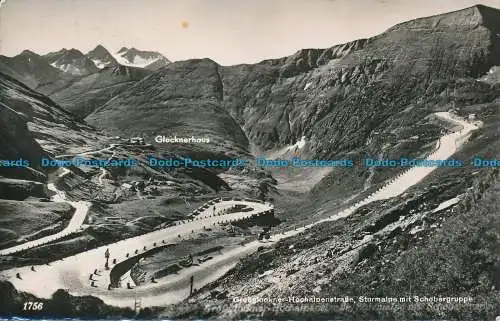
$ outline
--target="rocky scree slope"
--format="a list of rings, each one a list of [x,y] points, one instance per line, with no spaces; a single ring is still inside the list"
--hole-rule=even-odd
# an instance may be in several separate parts
[[[488,71],[491,66],[500,64],[500,10],[477,6],[448,14],[402,23],[373,38],[360,40],[326,49],[304,49],[289,57],[264,61],[259,64],[221,67],[224,105],[242,125],[250,140],[264,149],[283,146],[298,141],[304,134],[314,154],[318,156],[330,156],[364,147],[368,140],[377,132],[391,136],[392,132],[418,122],[430,113],[424,106],[443,102],[449,86],[467,86],[455,84],[459,79],[474,87],[474,79]]]
[[[33,137],[50,156],[61,154],[79,148],[88,144],[91,145],[99,141],[97,133],[93,127],[75,120],[73,116],[63,109],[49,98],[31,89],[14,79],[4,74],[0,74],[0,84],[3,90],[0,96],[0,102],[5,110],[16,113],[27,124],[27,128]],[[9,143],[17,148],[26,148],[15,138]],[[37,148],[33,148],[35,157],[40,155],[36,152]],[[40,159],[37,159],[33,164],[38,164]]]
[[[204,288],[191,301],[167,309],[163,315],[171,317],[216,316],[220,318],[320,318],[334,315],[343,319],[380,318],[462,318],[474,320],[492,319],[497,313],[500,302],[498,277],[500,264],[498,216],[498,170],[473,168],[467,161],[476,156],[495,159],[499,156],[499,138],[500,92],[495,84],[478,80],[500,61],[500,11],[482,6],[477,6],[456,12],[417,20],[395,26],[382,35],[345,46],[356,49],[325,64],[311,63],[315,49],[299,52],[290,65],[302,70],[310,68],[310,78],[280,78],[284,61],[292,62],[293,58],[268,61],[255,65],[238,66],[242,70],[258,70],[269,77],[246,78],[250,94],[242,98],[244,91],[231,97],[253,102],[242,109],[229,107],[233,116],[246,126],[252,115],[258,113],[269,120],[279,105],[293,109],[293,104],[281,101],[272,107],[257,104],[260,92],[252,91],[252,82],[267,82],[268,90],[260,94],[272,95],[274,78],[289,80],[287,92],[297,92],[317,76],[325,98],[330,88],[349,94],[340,99],[330,98],[332,109],[321,118],[331,121],[319,131],[328,136],[332,126],[333,141],[315,149],[317,155],[336,155],[342,151],[360,150],[364,153],[383,152],[384,156],[402,157],[402,152],[415,150],[410,146],[399,148],[397,138],[428,134],[437,138],[446,127],[428,117],[430,113],[457,107],[463,117],[474,112],[485,124],[454,157],[466,161],[464,169],[440,169],[399,197],[366,205],[349,217],[320,225],[300,235],[279,242],[274,248],[256,253],[245,259],[224,277]],[[382,311],[378,305],[329,305],[323,314],[312,307],[305,313],[296,312],[296,304],[262,303],[256,305],[232,302],[233,297],[284,298],[290,295],[328,297],[349,295],[374,297],[419,295],[424,296],[473,296],[477,305],[389,305]],[[336,178],[330,175],[318,185],[314,195],[322,194],[323,200],[332,199],[332,190],[349,180],[347,176]],[[373,57],[384,60],[384,67],[377,72],[365,73],[358,63]],[[257,116],[252,126],[244,127],[248,137],[257,141],[261,132]],[[340,71],[329,86],[318,70]],[[305,113],[322,92],[318,92],[295,113]],[[311,129],[308,138],[314,149],[318,135]],[[352,126],[368,136],[356,139],[356,132],[349,132]],[[336,144],[336,133],[339,129],[351,141],[339,135],[340,142]],[[234,72],[234,79],[226,83],[225,90],[239,79]],[[333,215],[338,207],[322,208]],[[279,142],[281,131],[276,131],[275,141]],[[313,81],[305,91],[315,88]],[[377,136],[376,132],[384,133],[387,138]],[[357,185],[365,181],[358,176]],[[367,80],[371,74],[377,79]]]
[[[11,77],[0,73],[0,159],[20,162],[29,161],[29,166],[19,164],[15,167],[0,166],[0,247],[7,247],[62,230],[73,214],[74,209],[70,204],[49,202],[50,194],[46,186],[51,170],[40,166],[41,157],[50,158],[59,153],[76,150],[92,142],[97,142],[98,138],[93,128],[77,122],[63,109],[48,98],[32,90]],[[2,258],[2,265],[9,261],[9,258]]]
[[[11,77],[0,73],[0,158],[6,160],[28,161],[30,165],[26,167],[18,166],[13,168],[1,166],[0,171],[1,182],[0,187],[0,198],[22,200],[28,197],[48,197],[46,185],[48,175],[52,171],[40,165],[41,157],[50,158],[62,154],[73,154],[99,144],[101,138],[94,128],[77,121],[68,113],[47,97],[34,91]]]

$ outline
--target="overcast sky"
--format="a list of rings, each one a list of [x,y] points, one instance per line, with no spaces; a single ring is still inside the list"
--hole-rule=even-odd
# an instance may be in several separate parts
[[[86,52],[101,44],[115,53],[122,46],[159,51],[172,61],[208,57],[224,65],[255,62],[265,59],[289,55],[302,48],[324,48],[341,43],[378,34],[394,24],[414,18],[460,9],[480,3],[500,8],[500,0],[263,0],[7,0],[0,9],[0,53],[9,56],[16,55],[26,48],[41,54],[65,48],[76,48]]]

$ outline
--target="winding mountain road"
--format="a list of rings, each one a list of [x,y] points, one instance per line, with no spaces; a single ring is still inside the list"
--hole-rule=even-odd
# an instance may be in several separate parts
[[[254,214],[259,215],[272,210],[271,204],[254,203],[246,201],[227,201],[216,204],[218,208],[240,204],[250,206],[254,209],[250,212],[243,212],[221,215],[213,215],[212,205],[207,208],[192,221],[182,223],[143,235],[121,241],[54,262],[49,265],[35,266],[35,273],[25,266],[2,272],[3,277],[12,282],[18,290],[32,293],[37,296],[47,298],[58,289],[63,288],[75,295],[93,295],[112,305],[132,308],[136,299],[140,297],[142,306],[162,306],[179,302],[185,299],[189,293],[189,277],[195,276],[195,287],[200,287],[219,278],[238,263],[241,258],[263,247],[270,246],[282,239],[296,235],[318,224],[328,221],[334,221],[350,215],[363,206],[373,201],[386,199],[400,195],[409,188],[422,180],[438,167],[412,167],[385,186],[349,208],[308,225],[278,234],[272,235],[272,242],[254,241],[230,250],[223,250],[221,254],[202,264],[183,269],[177,274],[163,278],[157,283],[151,283],[132,289],[121,288],[108,290],[105,285],[109,283],[109,273],[104,268],[104,252],[109,248],[111,259],[116,258],[118,263],[124,261],[129,253],[129,257],[149,251],[155,245],[178,243],[179,235],[184,236],[210,225],[241,219]],[[445,112],[435,114],[440,118],[460,126],[459,131],[441,137],[436,150],[426,158],[432,160],[444,160],[452,156],[467,140],[470,134],[479,127]],[[92,287],[88,276],[97,268],[101,275]],[[21,273],[21,279],[16,278],[16,273]]]
[[[0,250],[0,255],[8,255],[46,244],[62,238],[78,231],[81,230],[83,222],[84,222],[91,204],[90,202],[82,201],[75,202],[67,200],[65,192],[57,189],[53,183],[48,183],[48,189],[56,193],[50,198],[54,202],[65,202],[70,204],[75,210],[75,211],[67,226],[60,232],[41,238],[23,243],[12,247]],[[71,172],[63,167],[62,173],[57,176],[61,178]]]
[[[109,283],[109,272],[104,268],[106,262],[105,255],[106,249],[110,252],[109,266],[113,267],[115,258],[117,264],[159,246],[178,243],[184,238],[204,229],[218,224],[236,221],[256,215],[265,214],[274,209],[270,204],[245,200],[226,200],[216,204],[218,209],[214,216],[212,205],[200,212],[200,218],[196,217],[188,221],[177,222],[175,226],[171,226],[142,235],[126,239],[53,262],[48,265],[40,265],[34,266],[34,271],[29,267],[16,268],[2,272],[2,276],[12,282],[18,290],[30,292],[37,296],[48,298],[58,289],[67,289],[70,293],[78,295],[86,295],[91,294],[99,297],[118,298],[131,293],[129,289],[122,289],[106,290]],[[248,211],[231,213],[221,213],[223,209],[229,208],[236,205],[243,205],[252,209]],[[92,286],[88,276],[96,269],[100,270],[100,282]],[[21,278],[15,277],[18,272]],[[165,286],[162,282],[157,286]]]
[[[43,245],[57,240],[77,232],[81,230],[86,217],[91,205],[90,202],[83,201],[75,202],[67,200],[65,192],[57,189],[54,183],[47,184],[47,188],[55,193],[51,198],[51,201],[56,202],[65,202],[70,204],[75,210],[71,219],[67,226],[62,231],[45,237],[20,244],[12,247],[0,250],[0,256],[12,254]],[[118,144],[111,144],[110,146],[99,150],[88,151],[75,155],[59,155],[54,158],[69,157],[73,157],[85,155],[99,154],[106,151],[110,151],[120,145]],[[98,178],[99,184],[104,185],[102,180],[107,174],[107,170],[101,167],[101,172]],[[72,172],[63,167],[60,169],[61,173],[57,177],[58,180]],[[117,155],[113,151],[113,155],[109,158],[111,159]]]

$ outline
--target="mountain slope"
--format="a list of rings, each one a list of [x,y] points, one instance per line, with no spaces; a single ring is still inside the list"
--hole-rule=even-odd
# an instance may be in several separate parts
[[[117,65],[111,65],[100,70],[99,72],[76,79],[62,88],[50,93],[49,96],[56,102],[66,110],[77,116],[80,119],[84,118],[96,109],[115,96],[126,90],[131,86],[151,73],[151,71],[139,68]]]
[[[11,116],[13,123],[19,124],[17,128],[22,128],[24,122],[25,129],[13,130],[10,136],[19,134],[19,138],[15,138],[8,141],[12,148],[23,148],[26,152],[24,157],[31,155],[29,160],[36,160],[33,164],[38,164],[42,150],[26,140],[22,141],[23,134],[32,137],[43,149],[45,154],[50,155],[69,152],[72,150],[80,148],[88,144],[93,144],[98,141],[95,129],[83,123],[76,121],[72,115],[67,112],[47,97],[37,92],[32,90],[9,76],[0,73],[0,87],[2,90],[0,96],[0,102],[2,105],[2,111]],[[10,128],[10,126],[6,126],[2,128]],[[5,137],[9,137],[7,132]]]
[[[170,64],[142,80],[115,97],[86,118],[86,122],[104,129],[110,133],[131,136],[144,135],[148,142],[153,142],[153,138],[157,135],[188,137],[207,137],[211,140],[210,144],[190,144],[189,150],[203,150],[208,153],[215,154],[226,152],[245,152],[248,146],[248,142],[244,134],[236,123],[222,108],[221,84],[218,72],[218,65],[209,59],[203,59],[174,63]],[[164,148],[176,148],[171,143]]]
[[[71,217],[74,210],[69,204],[46,202],[50,195],[46,184],[51,171],[41,166],[41,157],[48,158],[52,156],[52,152],[60,150],[68,150],[73,146],[80,146],[92,128],[74,123],[69,115],[47,98],[32,90],[9,76],[0,73],[0,158],[2,162],[0,169],[0,220],[2,224],[0,231],[0,246],[4,247],[25,241],[29,237],[37,238],[47,232],[62,229],[64,225]],[[15,161],[15,167],[4,166],[3,161]]]
[[[403,23],[374,38],[325,50],[304,50],[291,57],[249,65],[223,68],[224,96],[233,98],[226,106],[244,126],[248,136],[264,147],[281,146],[305,133],[306,143],[316,155],[352,155],[394,159],[408,155],[424,157],[437,136],[450,130],[449,124],[434,122],[429,115],[433,111],[455,109],[460,116],[475,114],[484,124],[452,158],[465,161],[463,168],[440,168],[397,197],[367,204],[348,217],[322,224],[245,258],[223,278],[206,286],[186,302],[165,310],[164,317],[210,317],[222,319],[262,318],[262,310],[268,319],[425,319],[438,317],[447,319],[492,320],[497,316],[500,303],[500,243],[498,210],[499,178],[498,168],[477,168],[468,161],[473,158],[498,159],[500,154],[500,88],[482,76],[494,65],[500,65],[500,11],[482,6],[477,6],[455,12]],[[358,167],[347,172],[334,171],[320,182],[309,195],[312,200],[304,215],[290,206],[277,218],[290,220],[296,214],[311,220],[338,213],[349,201],[332,204],[348,190],[353,198],[361,195],[369,173]],[[303,302],[297,311],[297,303],[275,298],[338,298],[347,296],[354,298],[352,303]],[[441,302],[415,302],[415,296],[431,298],[472,297],[472,304]],[[393,175],[385,170],[376,170],[370,179],[375,186]],[[361,297],[374,298],[397,298],[396,302],[363,301]],[[268,131],[275,126],[285,126],[290,122],[290,131]],[[326,62],[333,52],[342,52]],[[237,302],[232,298],[247,298]]]
[[[65,77],[62,71],[52,66],[43,57],[28,50],[24,50],[21,54],[13,57],[0,56],[0,72],[8,75],[22,82],[31,88],[37,88],[40,84],[50,83]]]
[[[456,79],[466,77],[475,78],[487,72],[492,65],[500,64],[500,42],[498,22],[500,18],[498,10],[488,9],[483,16],[484,7],[474,7],[454,13],[401,24],[378,36],[322,50],[316,49],[301,50],[292,56],[251,65],[223,67],[221,71],[224,87],[225,106],[244,127],[250,139],[264,149],[278,147],[298,141],[302,136],[306,136],[314,153],[326,156],[362,146],[373,130],[381,130],[402,111],[408,108],[422,108],[425,101],[435,100],[451,86],[473,86],[473,84],[452,84]],[[426,117],[424,112],[414,116],[420,118]]]
[[[13,105],[8,101],[9,89],[11,83],[14,80],[0,73],[0,87],[3,93],[0,97],[0,159],[7,160],[13,160],[22,158],[28,160],[32,165],[28,168],[9,168],[0,166],[0,175],[13,178],[24,178],[39,179],[44,177],[35,171],[41,169],[35,165],[39,162],[39,158],[45,154],[28,129],[27,122],[32,116],[32,110],[28,108],[17,110],[9,106]],[[30,169],[33,166],[35,170]]]
[[[118,63],[114,57],[110,54],[108,50],[101,45],[99,45],[91,51],[86,54],[86,58],[87,57],[100,69],[101,69],[105,67],[114,66],[118,65]]]
[[[500,40],[498,23],[500,10],[480,7],[473,7],[451,13],[418,20],[418,25],[413,21],[401,24],[375,37],[356,41],[326,49],[304,49],[289,57],[264,61],[257,64],[222,67],[220,71],[223,87],[224,106],[239,123],[259,153],[268,154],[296,143],[305,137],[301,154],[302,158],[338,159],[349,158],[359,164],[366,157],[380,158],[423,157],[431,151],[442,129],[429,115],[435,112],[493,100],[496,94],[489,85],[476,81],[494,65],[500,65]],[[320,210],[323,202],[332,202],[324,210],[338,206],[343,200],[376,186],[402,169],[382,168],[371,171],[361,165],[351,169],[335,168],[326,177],[320,176],[299,183],[309,185],[317,183],[310,207]],[[291,208],[292,212],[301,212]]]

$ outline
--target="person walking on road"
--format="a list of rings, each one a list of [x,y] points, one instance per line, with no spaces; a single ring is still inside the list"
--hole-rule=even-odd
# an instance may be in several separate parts
[[[109,262],[110,252],[108,247],[105,252],[105,256],[106,260],[105,267],[107,269],[109,269]]]

